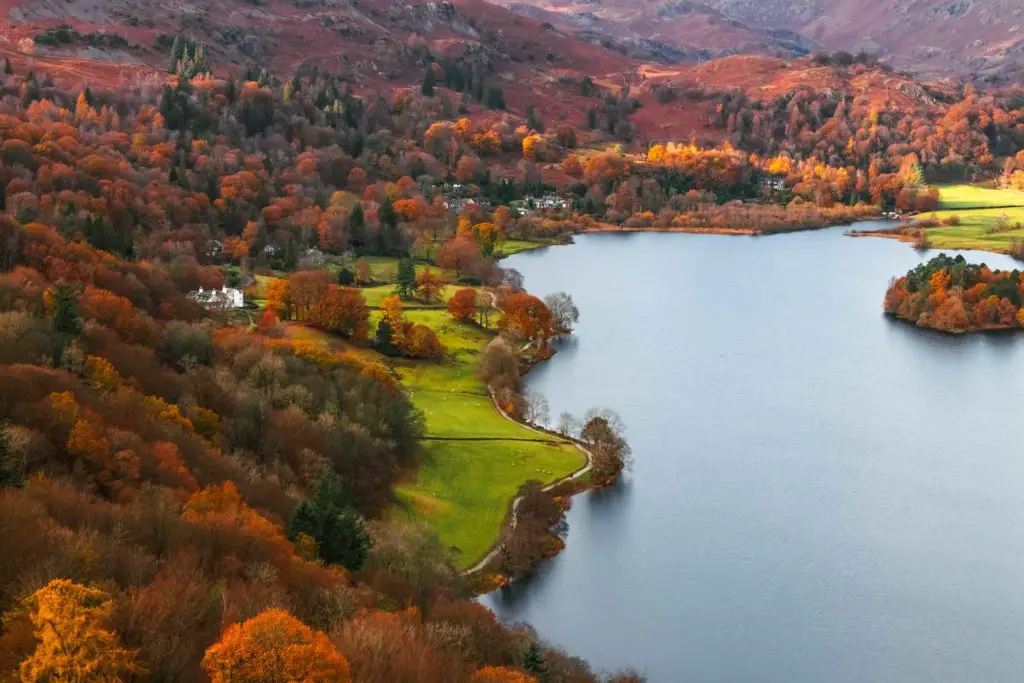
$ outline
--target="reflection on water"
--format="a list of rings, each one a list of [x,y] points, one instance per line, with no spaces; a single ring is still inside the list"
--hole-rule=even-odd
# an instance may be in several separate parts
[[[542,296],[559,290],[571,293],[583,314],[575,338],[561,342],[558,355],[529,374],[528,386],[547,395],[553,415],[609,405],[623,416],[634,455],[634,469],[620,487],[579,495],[570,510],[567,549],[531,577],[483,598],[503,619],[528,622],[544,637],[606,670],[632,666],[646,670],[651,681],[786,683],[1019,683],[1024,677],[1018,632],[1024,621],[1024,525],[1012,523],[1024,509],[1024,458],[1019,457],[1019,398],[1024,395],[1024,335],[998,333],[955,337],[917,328],[882,315],[881,302],[889,279],[934,256],[890,240],[844,238],[840,229],[762,238],[637,234],[585,235],[575,245],[516,255],[508,264],[524,273],[529,290]],[[1009,257],[968,255],[995,268],[1015,268]]]

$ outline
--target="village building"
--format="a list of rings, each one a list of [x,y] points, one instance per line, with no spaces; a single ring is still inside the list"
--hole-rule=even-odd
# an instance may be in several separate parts
[[[220,290],[214,289],[206,289],[202,288],[189,294],[188,297],[203,306],[209,310],[227,310],[244,308],[244,298],[241,290],[224,286]]]

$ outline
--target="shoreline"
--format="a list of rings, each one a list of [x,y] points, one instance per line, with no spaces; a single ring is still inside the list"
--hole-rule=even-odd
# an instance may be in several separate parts
[[[543,487],[543,491],[550,492],[559,486],[577,481],[593,469],[594,461],[592,453],[577,440],[539,428],[516,419],[507,413],[498,404],[492,391],[488,393],[492,406],[503,418],[537,434],[545,436],[555,436],[574,446],[584,455],[586,462],[583,467]],[[498,537],[487,552],[480,560],[461,572],[463,577],[470,577],[485,569],[494,559],[502,549],[506,532],[516,529],[518,508],[524,497],[520,494],[510,501],[506,518],[503,522]],[[592,485],[575,487],[568,495],[572,496],[591,489]]]
[[[660,227],[639,227],[617,226],[610,224],[600,224],[582,228],[577,234],[602,233],[664,233],[687,234],[705,234],[747,236],[756,236],[768,234],[774,234],[756,231],[751,228],[701,227],[684,227],[678,226]]]
[[[708,234],[734,236],[765,236],[838,227],[844,224],[829,225],[768,233],[758,232],[749,228],[706,228],[673,226],[664,228],[615,226],[611,224],[602,223],[584,228],[572,234],[637,233]],[[493,392],[488,391],[490,400],[494,410],[505,419],[537,434],[560,439],[571,444],[583,453],[587,463],[580,469],[544,486],[542,491],[549,492],[559,486],[578,481],[593,469],[593,456],[578,440],[522,422],[507,414],[496,402]],[[464,577],[472,577],[485,570],[502,549],[507,532],[516,528],[518,507],[524,497],[519,493],[509,502],[505,519],[502,523],[497,538],[485,554],[470,566],[459,572]],[[575,487],[566,493],[569,497],[601,487],[598,483],[591,483]],[[573,241],[538,244],[536,248],[522,250],[516,253],[531,252],[557,246],[571,246]],[[482,590],[472,589],[475,594],[481,595],[494,590],[495,586],[488,586]],[[537,362],[548,362],[554,355]],[[881,220],[880,216],[863,220]],[[866,232],[859,235],[870,236],[874,233]],[[500,260],[516,255],[504,255]],[[505,577],[510,581],[520,577]]]
[[[859,231],[849,230],[844,233],[844,236],[855,238],[878,238],[894,240],[907,244],[913,244],[914,237],[896,232],[876,231]],[[975,251],[1001,255],[1003,256],[1014,257],[1007,251],[993,247],[972,245],[973,246],[937,245],[933,244],[927,247],[927,250],[940,251]]]
[[[761,237],[819,230],[840,227],[866,221],[889,220],[879,215],[859,217],[846,221],[822,225],[775,230],[765,230],[753,228],[727,227],[667,226],[663,227],[645,226],[636,227],[615,225],[608,223],[596,223],[592,225],[580,228],[575,234],[604,233],[664,233],[706,235],[748,236]]]

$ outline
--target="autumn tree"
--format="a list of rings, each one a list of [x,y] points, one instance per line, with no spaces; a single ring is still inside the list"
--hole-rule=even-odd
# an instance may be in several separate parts
[[[95,681],[99,683],[120,683],[137,670],[137,652],[121,647],[119,635],[108,626],[113,610],[113,602],[108,594],[98,589],[84,586],[65,579],[55,579],[28,598],[27,605],[38,643],[34,652],[20,664],[21,681],[36,683],[67,681]]]
[[[471,275],[479,269],[483,256],[479,247],[470,236],[461,236],[448,241],[442,246],[435,259],[438,266],[447,270],[454,270],[459,276],[466,275]]]
[[[401,300],[399,296],[395,295],[384,298],[381,302],[380,308],[382,315],[382,319],[394,326],[398,325],[403,320],[404,314],[404,308]]]
[[[219,640],[207,650],[201,665],[213,683],[233,683],[240,680],[249,683],[285,683],[289,681],[322,681],[326,683],[349,683],[351,679],[347,660],[339,653],[324,633],[313,630],[283,610],[271,608],[244,622],[233,624],[226,629]]]
[[[294,307],[295,317],[300,320],[304,320],[309,317],[314,307],[327,292],[330,285],[330,275],[324,270],[304,270],[291,273],[288,278],[288,289],[289,299]]]
[[[444,285],[441,279],[436,272],[428,267],[425,267],[416,277],[416,293],[418,298],[425,303],[429,304],[440,300]]]
[[[447,303],[447,309],[450,315],[455,319],[462,322],[472,320],[477,308],[477,293],[475,289],[469,288],[462,288],[457,291]]]
[[[530,675],[518,670],[505,667],[485,667],[477,671],[471,679],[471,683],[537,683],[537,679]]]
[[[261,334],[269,336],[280,336],[280,331],[279,320],[273,309],[268,307],[261,314],[256,323],[256,330]]]
[[[369,264],[365,258],[360,257],[354,264],[354,274],[355,280],[358,285],[365,285],[373,282],[371,271]]]
[[[369,328],[369,310],[361,293],[357,289],[342,287],[331,284],[313,304],[309,318],[312,323],[326,330],[339,333],[348,338],[359,341],[366,338]]]
[[[403,354],[412,358],[421,358],[436,359],[444,355],[445,349],[433,329],[426,325],[404,321],[397,326],[394,337],[395,344]]]
[[[275,278],[268,283],[266,289],[266,308],[274,313],[280,320],[290,320],[294,313],[294,306],[290,294],[290,289],[289,280],[281,278]]]
[[[502,305],[502,316],[499,326],[503,331],[511,333],[523,339],[535,340],[541,344],[552,334],[552,314],[543,301],[532,295],[525,293],[513,293],[506,298]]]

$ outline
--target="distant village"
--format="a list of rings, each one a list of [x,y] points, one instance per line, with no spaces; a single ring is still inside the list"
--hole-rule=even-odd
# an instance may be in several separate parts
[[[550,193],[539,197],[527,196],[520,200],[510,202],[509,207],[517,211],[521,215],[529,215],[539,211],[561,211],[573,209],[573,200],[554,194]],[[467,206],[476,206],[488,212],[494,208],[493,203],[486,199],[478,197],[469,197],[465,196],[468,186],[462,183],[444,183],[442,189],[446,208],[457,213]]]

